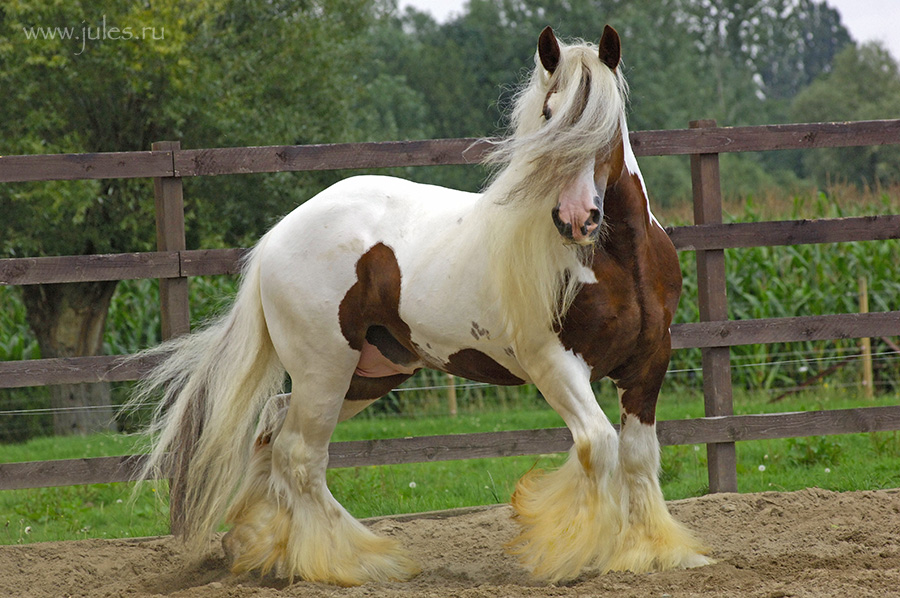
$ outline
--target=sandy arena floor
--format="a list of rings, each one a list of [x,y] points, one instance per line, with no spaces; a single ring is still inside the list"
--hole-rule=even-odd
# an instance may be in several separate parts
[[[555,586],[535,583],[501,546],[516,533],[508,506],[417,516],[375,519],[369,523],[379,532],[399,538],[421,562],[423,573],[409,583],[372,584],[351,589],[301,582],[290,585],[283,581],[251,575],[231,576],[219,547],[200,562],[190,562],[171,537],[134,540],[92,540],[0,547],[0,595],[44,598],[70,596],[109,597],[309,597],[509,597],[582,596],[662,598],[729,596],[774,598],[900,596],[900,490],[837,493],[812,489],[793,493],[729,494],[670,502],[672,513],[694,530],[711,548],[717,564],[697,569],[640,575],[618,573],[601,576],[585,576],[570,584]]]

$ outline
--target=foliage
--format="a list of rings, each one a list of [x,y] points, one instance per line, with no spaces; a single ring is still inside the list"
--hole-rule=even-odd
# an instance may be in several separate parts
[[[884,47],[875,42],[858,47],[849,46],[836,57],[833,71],[817,79],[793,99],[792,110],[795,119],[803,121],[842,121],[896,118],[900,111],[900,66]],[[851,148],[821,149],[808,152],[803,156],[803,164],[809,176],[823,184],[829,180],[876,187],[896,182],[900,177],[900,145]]]
[[[357,137],[349,116],[363,92],[349,67],[361,59],[363,50],[351,41],[367,28],[372,13],[366,0],[318,0],[301,4],[252,0],[194,0],[188,3],[165,0],[150,5],[116,0],[94,3],[25,0],[8,3],[0,14],[0,99],[5,113],[0,126],[4,154],[148,150],[152,141],[177,138],[187,147],[335,142]],[[112,180],[19,184],[0,187],[0,208],[13,216],[2,249],[7,255],[58,255],[143,250],[152,248],[153,204],[148,180]],[[270,221],[323,186],[323,174],[270,177],[261,184],[250,177],[196,180],[187,184],[191,244],[217,245],[244,242],[263,233]],[[133,31],[134,39],[106,38],[112,28]],[[77,39],[63,39],[61,28]]]
[[[837,10],[815,0],[681,0],[676,3],[688,28],[700,43],[704,63],[711,68],[719,101],[724,106],[747,106],[740,97],[752,81],[753,95],[760,99],[789,99],[821,73],[829,71],[834,55],[851,41]],[[739,108],[735,115],[737,119],[747,118]]]
[[[818,466],[830,467],[838,464],[843,451],[840,442],[825,436],[804,438],[793,438],[787,439],[788,459],[790,463],[807,467]]]
[[[423,100],[422,113],[403,107],[404,121],[397,121],[399,135],[409,138],[422,132],[437,137],[488,136],[502,130],[516,85],[530,68],[537,33],[549,23],[565,38],[596,40],[606,22],[616,26],[623,38],[624,69],[631,86],[629,124],[632,130],[685,128],[691,119],[714,118],[724,125],[760,124],[787,120],[789,99],[819,75],[830,71],[834,55],[851,41],[835,10],[815,0],[578,0],[549,4],[535,0],[471,0],[462,15],[440,26],[427,15],[408,9],[402,16],[387,10],[374,26],[372,63]],[[796,181],[796,161],[785,161],[783,153],[776,156],[731,156],[736,183],[725,192],[739,192],[759,182],[768,188]],[[648,160],[643,173],[663,205],[690,198],[689,179],[680,158],[667,157]],[[424,180],[474,191],[482,180],[474,173],[450,169],[416,174]]]
[[[0,98],[5,115],[0,124],[0,136],[4,141],[3,154],[146,150],[151,140],[173,135],[187,115],[178,115],[172,106],[177,80],[186,78],[186,58],[172,59],[183,54],[189,33],[176,16],[177,2],[161,2],[154,12],[130,2],[109,1],[91,11],[85,3],[56,3],[25,0],[7,3],[0,15]],[[58,255],[148,249],[153,234],[140,216],[149,212],[139,197],[148,195],[148,181],[113,180],[105,181],[34,183],[0,187],[0,209],[10,216],[2,250],[9,255]],[[106,25],[137,31],[167,25],[167,37],[147,43],[130,40],[117,43],[102,39],[100,29]]]
[[[857,312],[859,308],[858,276],[867,276],[871,311],[896,311],[900,287],[895,275],[895,264],[900,262],[900,241],[884,241],[734,249],[725,251],[729,314],[730,319],[753,319]],[[740,346],[731,348],[733,384],[749,389],[787,389],[799,384],[847,356],[859,355],[858,339]],[[829,218],[898,213],[896,195],[886,192],[865,195],[846,187],[835,187],[828,193],[807,192],[795,196],[790,206],[775,196],[765,203],[749,197],[741,204],[726,205],[727,222],[814,218]],[[675,323],[698,321],[695,257],[692,252],[682,252],[680,257],[685,279],[684,293],[675,317]],[[680,373],[671,380],[676,385],[693,384],[700,367],[700,350],[690,349],[674,352],[670,369]],[[888,390],[900,386],[900,366],[897,359],[888,354],[876,361],[877,387]],[[855,363],[826,378],[825,383],[856,384],[860,367]],[[878,353],[891,350],[881,339],[873,339],[873,352]],[[676,215],[668,218],[663,213],[658,215],[666,222],[678,223]]]

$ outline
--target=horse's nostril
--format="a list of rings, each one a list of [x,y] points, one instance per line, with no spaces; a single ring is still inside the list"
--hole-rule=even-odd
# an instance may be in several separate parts
[[[589,221],[595,224],[599,224],[601,219],[601,213],[599,209],[591,209],[590,214]]]
[[[551,212],[554,224],[562,236],[570,239],[573,237],[572,230],[572,224],[563,222],[559,215],[559,206],[556,206]]]

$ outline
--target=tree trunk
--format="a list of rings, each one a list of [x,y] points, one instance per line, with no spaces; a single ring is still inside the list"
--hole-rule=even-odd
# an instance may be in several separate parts
[[[36,336],[44,358],[94,356],[102,353],[104,329],[110,302],[117,284],[116,280],[99,282],[32,285],[22,286],[28,322]],[[116,429],[108,383],[56,384],[50,387],[55,435],[87,434]]]

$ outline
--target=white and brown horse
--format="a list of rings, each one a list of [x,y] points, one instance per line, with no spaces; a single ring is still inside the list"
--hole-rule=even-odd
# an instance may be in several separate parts
[[[670,357],[670,324],[681,292],[681,274],[673,245],[649,210],[647,193],[628,139],[618,34],[607,26],[599,44],[561,45],[548,27],[539,38],[535,71],[515,100],[512,136],[497,145],[491,160],[503,165],[483,194],[472,194],[385,177],[360,176],[335,184],[288,215],[261,239],[245,263],[242,284],[231,312],[212,326],[153,350],[169,355],[151,376],[138,401],[158,387],[166,390],[152,428],[155,442],[146,474],[171,472],[185,489],[183,534],[190,540],[205,542],[223,518],[233,527],[224,541],[235,571],[272,571],[280,576],[345,584],[410,578],[418,566],[393,540],[376,536],[339,505],[326,486],[328,445],[335,426],[390,391],[421,367],[433,368],[478,381],[506,385],[534,383],[570,429],[575,441],[568,461],[557,472],[526,474],[511,499],[521,531],[508,547],[535,576],[552,582],[574,578],[584,571],[630,570],[638,572],[707,564],[698,543],[668,514],[658,482],[659,452],[654,408]],[[622,425],[618,434],[599,407],[589,383],[608,375],[619,387]],[[277,396],[286,370],[293,384],[289,395]]]

